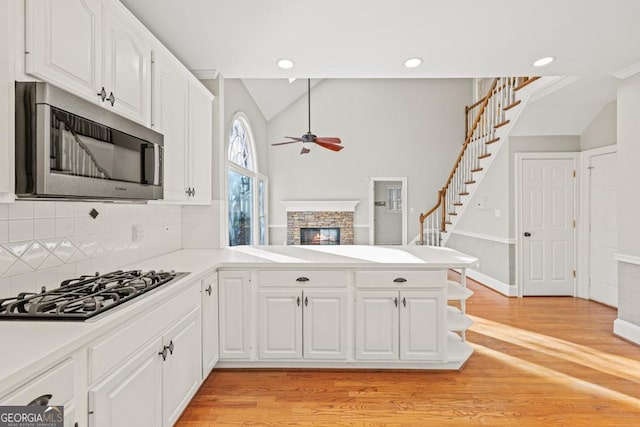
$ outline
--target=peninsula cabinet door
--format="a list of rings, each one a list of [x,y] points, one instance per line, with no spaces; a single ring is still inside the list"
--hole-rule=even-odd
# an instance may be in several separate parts
[[[250,273],[245,271],[223,271],[218,274],[219,298],[219,321],[220,359],[247,359],[251,357],[252,330],[251,325],[251,292]]]
[[[303,321],[303,348],[304,359],[346,359],[347,355],[347,291],[303,291],[304,312]]]
[[[302,358],[302,291],[284,290],[286,291],[260,291],[258,296],[260,321],[259,326],[259,355],[261,359],[298,359]]]
[[[98,102],[102,73],[102,2],[98,0],[26,0],[26,72],[43,80],[64,88],[86,98]]]
[[[400,360],[444,360],[446,353],[446,304],[444,293],[436,291],[432,292],[400,292],[399,296],[400,320]]]
[[[373,291],[369,292],[356,292],[356,359],[374,360],[397,360],[399,352],[399,329],[398,292],[392,291],[386,292]]]

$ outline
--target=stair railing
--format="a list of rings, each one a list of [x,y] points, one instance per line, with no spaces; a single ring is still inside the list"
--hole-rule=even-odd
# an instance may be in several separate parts
[[[456,208],[462,205],[462,197],[469,194],[467,186],[476,183],[473,174],[482,170],[481,160],[490,156],[488,146],[500,140],[496,135],[496,130],[510,123],[506,116],[506,112],[520,103],[515,97],[515,92],[539,78],[537,77],[504,77],[494,79],[487,94],[477,102],[465,108],[465,141],[443,188],[439,190],[436,204],[425,213],[420,215],[420,245],[441,246],[442,242],[442,233],[446,232],[447,225],[452,223],[450,218],[457,215]]]

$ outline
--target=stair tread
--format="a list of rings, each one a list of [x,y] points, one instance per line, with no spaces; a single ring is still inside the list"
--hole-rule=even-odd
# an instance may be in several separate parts
[[[494,138],[490,140],[485,142],[486,145],[492,144],[500,140],[500,137],[495,137],[497,138]]]
[[[459,195],[469,195],[469,193],[467,192],[463,192],[459,193]]]
[[[497,129],[501,127],[505,126],[510,123],[510,120],[506,120],[498,124],[494,125],[494,129]]]
[[[465,184],[474,184],[477,182],[474,180],[469,180],[471,181],[466,181]]]
[[[488,153],[480,156],[478,156],[478,159],[482,159],[487,158],[491,156],[491,153]]]
[[[448,215],[453,216],[457,216],[457,213],[455,212],[451,212],[449,213],[448,214]]]
[[[503,108],[504,111],[507,111],[515,107],[521,103],[521,100],[518,100]]]
[[[483,170],[484,169],[480,167],[480,168],[471,169],[471,172],[478,172]]]

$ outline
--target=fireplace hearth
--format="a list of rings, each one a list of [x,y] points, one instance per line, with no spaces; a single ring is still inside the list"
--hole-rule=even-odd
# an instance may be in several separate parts
[[[340,245],[340,227],[313,228],[300,228],[300,245]]]

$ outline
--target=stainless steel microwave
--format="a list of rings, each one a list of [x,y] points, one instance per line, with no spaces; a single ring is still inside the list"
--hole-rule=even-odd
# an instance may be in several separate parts
[[[163,136],[152,130],[51,85],[38,82],[16,82],[16,132],[15,157],[16,195],[21,198],[71,198],[146,200],[163,199]]]

